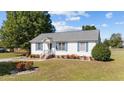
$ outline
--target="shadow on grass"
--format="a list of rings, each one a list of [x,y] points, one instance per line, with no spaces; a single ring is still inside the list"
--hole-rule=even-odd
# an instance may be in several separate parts
[[[16,67],[16,63],[14,62],[0,62],[0,76],[7,75],[7,74],[11,74],[10,71],[15,69]]]
[[[106,61],[102,61],[105,62],[112,62],[116,60],[111,58],[110,59]]]
[[[0,62],[0,76],[8,75],[15,74],[19,72],[28,71],[34,71],[40,67],[33,67],[29,70],[25,69],[20,71],[17,70],[16,66],[17,62]]]

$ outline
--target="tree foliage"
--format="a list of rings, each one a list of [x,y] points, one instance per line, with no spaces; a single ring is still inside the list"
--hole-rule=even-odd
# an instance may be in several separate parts
[[[24,48],[28,49],[30,46],[29,41],[35,37],[42,33],[50,33],[55,31],[55,29],[53,25],[51,24],[52,22],[50,18],[50,16],[47,11],[41,12],[36,12],[32,11],[34,12],[28,11],[16,11],[11,12],[7,12],[7,18],[6,22],[5,20],[1,29],[1,34],[2,40],[5,46],[5,47],[14,48]]]
[[[103,43],[105,45],[108,47],[110,46],[110,40],[105,39]]]
[[[115,34],[117,33],[112,34],[112,35],[110,39],[110,43],[111,47],[116,48],[121,48],[122,46],[122,38],[120,33]]]
[[[86,25],[87,26],[82,26],[82,30],[85,31],[90,30],[94,30],[98,29],[94,26]]]

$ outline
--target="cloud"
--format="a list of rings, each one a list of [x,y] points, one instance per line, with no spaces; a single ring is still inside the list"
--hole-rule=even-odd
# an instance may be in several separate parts
[[[108,25],[104,23],[103,24],[97,25],[95,26],[102,27],[108,27]]]
[[[64,21],[60,21],[56,22],[51,23],[56,26],[62,25],[66,25],[66,22]]]
[[[80,17],[70,17],[66,18],[66,21],[79,21],[80,19]]]
[[[49,11],[50,14],[55,15],[63,15],[67,17],[71,17],[82,16],[89,17],[90,16],[87,12],[83,11]]]
[[[115,24],[119,25],[123,25],[124,23],[124,21],[120,22],[116,22]]]
[[[104,23],[105,24],[101,24],[101,27],[107,27],[108,25]]]
[[[79,21],[80,20],[80,16],[83,16],[88,18],[89,17],[91,16],[86,12],[82,11],[50,11],[49,13],[52,15],[59,15],[67,17],[65,19],[65,21]]]
[[[107,19],[111,19],[113,14],[111,13],[113,12],[109,12],[105,15]]]
[[[71,26],[66,25],[66,22],[64,21],[58,21],[60,22],[55,22],[51,23],[55,26],[56,30],[56,32],[60,32],[73,31],[77,31],[81,30],[81,27],[77,27]]]
[[[95,24],[91,24],[91,26],[95,26]]]

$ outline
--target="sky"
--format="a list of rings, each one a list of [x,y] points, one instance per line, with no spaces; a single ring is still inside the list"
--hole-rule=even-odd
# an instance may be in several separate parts
[[[52,23],[55,27],[56,28],[56,32],[74,31],[80,31],[83,24],[84,25],[95,25],[100,31],[102,40],[106,39],[105,38],[109,39],[112,33],[118,33],[122,34],[122,37],[124,37],[124,12],[122,11],[110,11],[112,12],[108,11],[49,11],[49,13],[51,16]],[[4,20],[5,21],[6,19],[6,12],[2,11],[0,13],[0,28],[2,25]]]

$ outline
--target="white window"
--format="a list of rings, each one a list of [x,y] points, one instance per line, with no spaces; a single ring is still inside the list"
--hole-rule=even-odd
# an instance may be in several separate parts
[[[63,42],[57,42],[56,45],[56,50],[63,51],[67,50],[67,43]]]
[[[43,43],[36,43],[36,50],[43,50]]]

